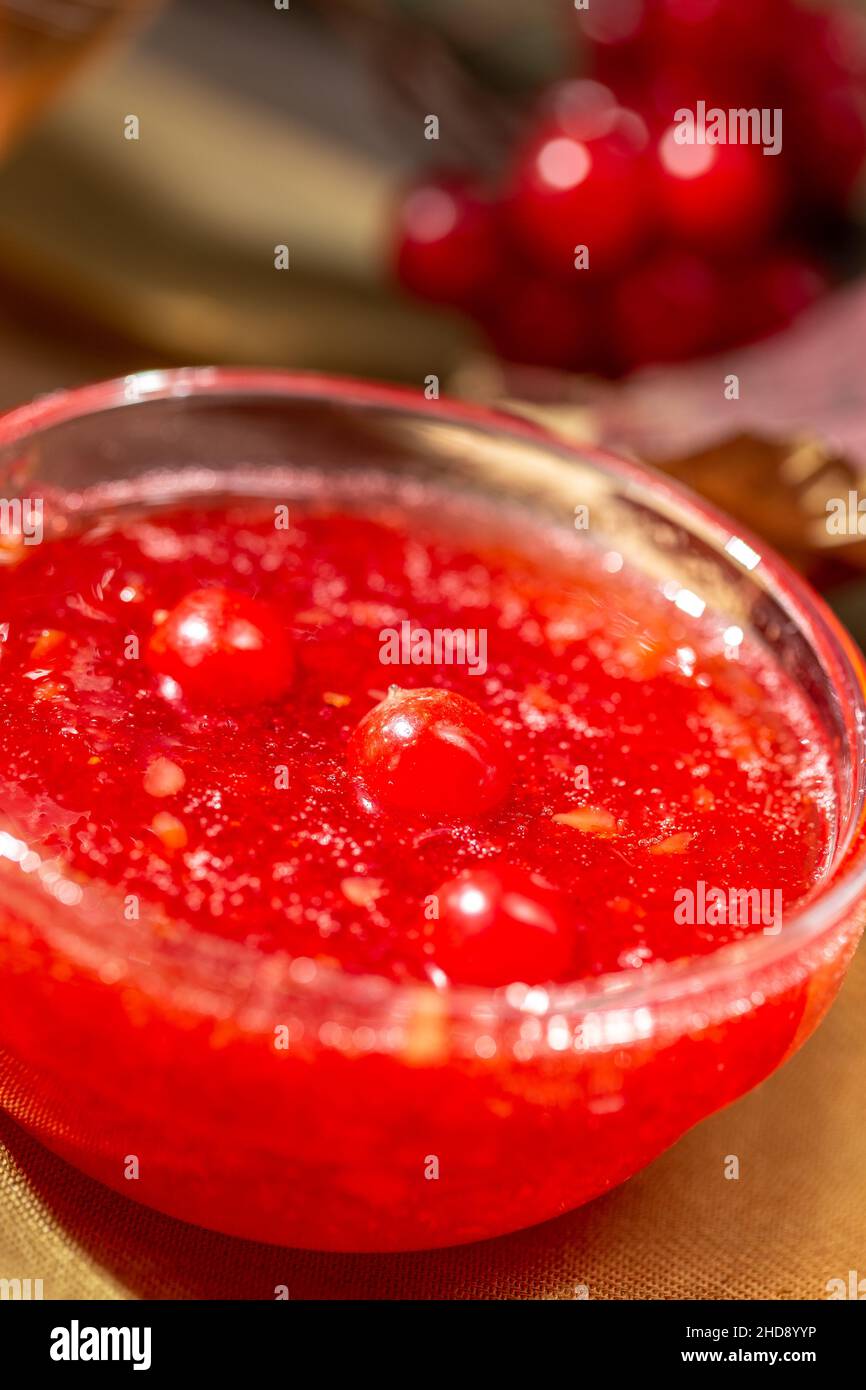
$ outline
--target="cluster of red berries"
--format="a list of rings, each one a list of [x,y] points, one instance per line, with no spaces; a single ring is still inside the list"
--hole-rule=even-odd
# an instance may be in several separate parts
[[[508,360],[617,374],[647,362],[680,360],[758,338],[785,326],[828,285],[817,248],[849,218],[858,182],[866,164],[866,19],[851,9],[811,10],[791,0],[606,0],[574,14],[590,69],[586,77],[560,83],[545,94],[496,189],[470,175],[454,172],[412,187],[401,204],[394,256],[397,276],[406,288],[425,299],[458,308],[481,324],[496,350]],[[705,114],[754,111],[756,123],[733,131],[717,121],[711,138],[685,142],[682,111],[697,113],[701,103]],[[730,142],[710,142],[724,131]]]
[[[473,819],[495,807],[510,791],[512,768],[499,728],[477,704],[458,693],[432,688],[404,690],[395,687],[355,728],[347,747],[347,765],[366,803],[377,810],[438,820]],[[433,960],[440,972],[470,984],[494,986],[532,974],[531,984],[566,974],[574,943],[567,905],[557,890],[506,864],[466,870],[438,887]],[[145,652],[148,664],[159,677],[179,685],[186,697],[208,706],[232,710],[282,698],[292,685],[295,661],[290,638],[278,613],[267,602],[216,585],[191,592],[158,621]]]

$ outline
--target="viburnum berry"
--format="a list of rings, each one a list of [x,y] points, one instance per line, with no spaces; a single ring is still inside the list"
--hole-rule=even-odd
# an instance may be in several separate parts
[[[618,280],[612,295],[611,323],[615,346],[622,365],[628,368],[646,363],[675,361],[707,351],[718,344],[724,324],[723,284],[714,266],[704,258],[688,251],[675,248],[659,252]]]
[[[797,316],[817,301],[829,288],[827,276],[816,260],[800,252],[784,250],[771,252],[756,261],[728,268],[724,275],[727,328],[724,339],[733,344],[750,342],[789,327]]]
[[[394,689],[362,719],[351,736],[348,753],[350,768],[375,806],[428,819],[472,819],[504,800],[511,782],[510,759],[498,726],[475,702],[457,693],[433,688]]]
[[[406,193],[398,211],[394,258],[396,274],[405,288],[430,301],[472,309],[499,274],[504,263],[493,204],[479,190],[471,178],[453,175],[417,185]]]
[[[575,270],[575,247],[588,247],[590,269],[605,272],[622,267],[635,253],[647,237],[646,154],[648,137],[645,123],[633,112],[621,108],[608,90],[595,82],[566,83],[552,94],[541,124],[519,151],[504,201],[513,233],[540,271],[563,280],[588,272]]]
[[[648,26],[655,49],[664,51],[675,61],[699,64],[708,75],[719,68],[733,69],[737,64],[757,55],[766,59],[778,44],[780,30],[796,6],[789,0],[750,0],[746,6],[739,0],[648,0],[649,19]]]
[[[767,104],[759,99],[778,64],[778,39],[794,6],[787,0],[677,0],[607,0],[576,15],[580,34],[587,46],[590,71],[631,102],[648,118],[656,111],[668,120],[679,105],[692,105],[701,96],[711,105]]]
[[[764,156],[757,146],[738,144],[681,143],[680,133],[686,126],[670,126],[658,142],[655,163],[655,192],[661,221],[671,239],[702,251],[727,253],[756,248],[766,242],[777,225],[782,209],[782,190],[774,156]]]
[[[820,278],[782,249],[774,265],[773,246],[786,212],[797,206],[801,232],[848,216],[866,172],[866,17],[839,5],[816,11],[799,0],[609,0],[574,14],[580,57],[591,76],[555,83],[540,103],[526,138],[516,151],[494,206],[467,180],[439,184],[439,197],[422,196],[419,207],[433,209],[447,233],[402,240],[403,280],[420,294],[452,303],[474,315],[500,357],[572,371],[616,371],[620,364],[611,342],[617,336],[625,361],[670,360],[759,336],[785,324],[809,301]],[[658,248],[685,248],[709,262],[701,273],[685,259],[667,295],[657,293]],[[734,285],[726,312],[715,313],[712,262],[724,277],[737,261],[755,265],[737,272],[755,295],[751,305]],[[762,117],[758,130],[715,129],[716,112],[729,121],[732,110]],[[659,325],[653,342],[647,333],[649,304],[666,313],[686,304],[684,321]],[[697,114],[700,103],[709,124],[698,138],[688,133],[681,113]],[[637,287],[639,302],[629,308],[616,282],[624,276]],[[691,311],[703,299],[705,314]]]
[[[293,643],[280,616],[268,603],[225,587],[215,586],[189,592],[155,627],[146,650],[146,661],[155,672],[178,683],[184,696],[203,704],[227,707],[240,707],[278,699],[291,686],[294,670]]]
[[[580,42],[580,58],[588,48],[588,66],[593,77],[620,90],[642,72],[651,56],[650,35],[651,27],[649,15],[651,0],[604,0],[604,4],[588,6],[576,12],[575,21]]]
[[[802,202],[814,204],[819,212],[839,215],[848,212],[861,177],[866,173],[866,17],[852,10],[832,10],[828,13],[800,12],[781,40],[780,62],[785,85],[782,99],[785,113],[786,149],[794,166],[794,186]]]
[[[509,275],[502,283],[494,301],[483,311],[482,320],[495,351],[507,361],[579,371],[592,369],[599,362],[598,317],[595,307],[596,297],[590,288],[581,294],[579,284],[574,288],[526,271]],[[574,272],[579,283],[580,272]]]
[[[858,186],[866,169],[866,96],[855,84],[841,83],[816,94],[810,118],[800,124],[797,140],[797,158],[805,179],[819,205],[825,203],[838,213],[845,214],[850,211]]]
[[[537,877],[507,865],[470,868],[443,884],[435,895],[439,917],[432,923],[430,961],[454,983],[496,987],[517,981],[530,985],[565,979],[575,971],[575,930],[564,896]]]

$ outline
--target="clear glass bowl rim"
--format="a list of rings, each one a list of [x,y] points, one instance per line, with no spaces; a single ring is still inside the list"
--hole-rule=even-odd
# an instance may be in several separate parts
[[[580,459],[622,483],[664,499],[679,524],[720,551],[734,535],[760,555],[760,583],[805,634],[828,682],[832,668],[849,743],[856,785],[851,814],[827,878],[799,911],[790,915],[779,935],[758,934],[681,964],[660,963],[647,970],[546,987],[545,1015],[651,1008],[725,989],[760,970],[780,966],[842,923],[866,894],[866,667],[856,645],[823,601],[765,542],[678,483],[650,467],[596,447],[574,443],[517,414],[444,398],[429,400],[416,389],[315,372],[204,366],[148,370],[76,388],[56,390],[0,415],[0,450],[25,442],[32,435],[76,419],[133,404],[200,396],[320,400],[352,408],[379,408],[445,424],[480,428],[511,442],[525,441],[547,448],[561,458]],[[419,987],[320,967],[312,981],[290,994],[350,1005],[385,1007],[397,1014],[411,1012]],[[450,1016],[498,1018],[523,1012],[505,998],[505,991],[453,985],[447,991]],[[249,947],[237,946],[238,958],[249,955]]]

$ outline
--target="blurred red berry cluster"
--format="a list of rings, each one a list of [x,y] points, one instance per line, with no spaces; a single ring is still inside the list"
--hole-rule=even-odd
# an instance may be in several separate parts
[[[496,351],[509,360],[616,374],[648,362],[678,360],[756,339],[785,326],[827,288],[826,257],[850,217],[856,187],[866,164],[866,18],[852,9],[809,10],[798,0],[597,0],[571,18],[584,75],[559,83],[542,95],[494,188],[465,171],[451,171],[411,187],[400,206],[394,253],[396,273],[404,287],[426,300],[457,307],[481,324]],[[684,138],[686,110],[699,122],[701,106],[706,116],[702,137]],[[716,112],[715,131],[730,136],[725,144],[706,134]],[[733,111],[756,113],[746,121],[725,123]]]

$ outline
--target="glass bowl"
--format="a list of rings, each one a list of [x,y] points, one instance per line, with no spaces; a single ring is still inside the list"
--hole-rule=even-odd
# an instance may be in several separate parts
[[[572,526],[576,502],[589,507],[592,543],[623,552],[656,584],[676,582],[702,597],[718,621],[737,625],[769,647],[802,688],[831,745],[839,813],[829,873],[777,935],[756,935],[699,959],[543,989],[437,989],[342,973],[187,929],[168,940],[148,918],[123,923],[109,890],[94,883],[72,893],[62,869],[25,844],[11,806],[0,806],[0,1102],[51,1149],[112,1188],[171,1215],[241,1237],[310,1248],[362,1251],[427,1248],[503,1234],[573,1209],[635,1173],[698,1121],[764,1079],[812,1033],[838,989],[864,921],[864,668],[858,652],[820,600],[762,543],[669,481],[633,463],[563,443],[521,420],[388,387],[270,371],[191,369],[148,373],[41,399],[0,420],[1,499],[49,498],[54,515],[100,501],[121,506],[146,487],[154,498],[214,490],[228,477],[267,492],[269,477],[330,475],[342,487],[372,470],[391,478],[420,477]]]

